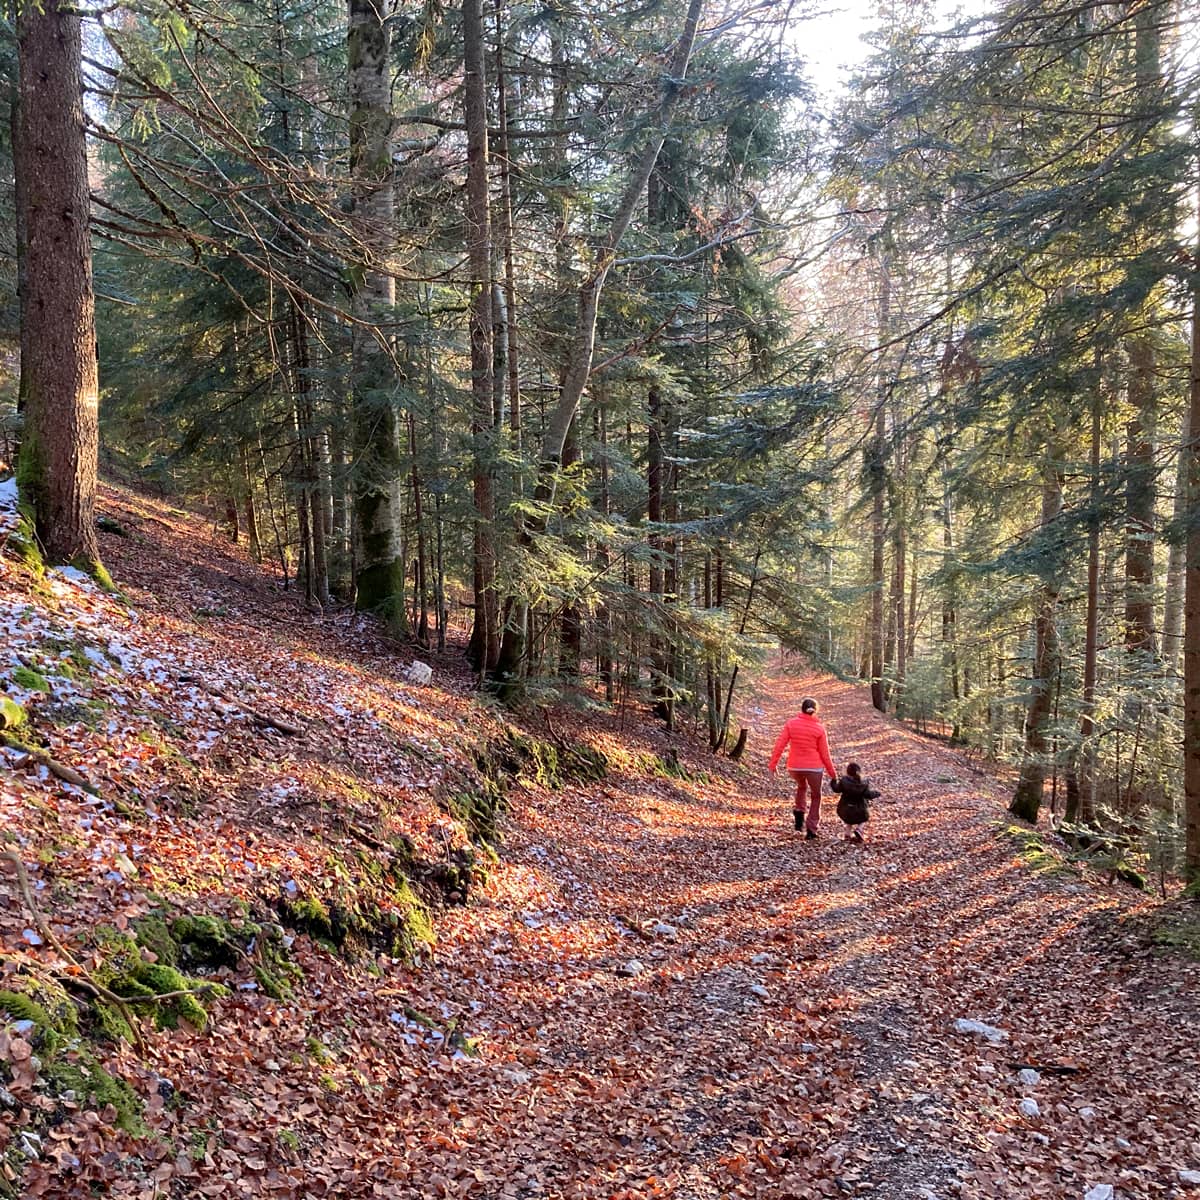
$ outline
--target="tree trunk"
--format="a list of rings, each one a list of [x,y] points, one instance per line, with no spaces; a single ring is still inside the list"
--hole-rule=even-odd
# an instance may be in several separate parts
[[[1183,734],[1185,785],[1185,871],[1190,881],[1200,880],[1200,522],[1193,520],[1189,523],[1186,546],[1184,637],[1184,711]],[[1200,261],[1194,260],[1192,276],[1192,324],[1186,472],[1188,511],[1193,514],[1200,512]],[[1200,260],[1199,245],[1195,253]]]
[[[487,105],[481,0],[462,0],[462,15],[464,46],[464,114],[467,142],[467,172],[465,223],[471,294],[469,327],[472,386],[472,412],[474,521],[473,576],[475,599],[475,622],[469,653],[473,665],[483,676],[496,664],[499,652],[498,604],[495,588],[496,556],[495,504],[492,469],[494,434],[493,389],[492,254],[488,181]]]
[[[355,513],[358,533],[355,578],[357,608],[379,613],[398,636],[408,634],[404,597],[405,567],[400,541],[403,466],[398,417],[390,395],[394,369],[389,330],[394,321],[395,283],[390,269],[394,239],[394,204],[389,20],[394,0],[348,0],[348,74],[350,102],[350,165],[353,182],[353,219],[362,259],[353,272],[353,311],[358,320],[352,329],[352,400],[356,444]]]
[[[872,497],[871,534],[872,542],[870,628],[870,679],[872,703],[878,711],[886,711],[887,707],[884,685],[884,652],[885,648],[884,597],[885,500],[886,484],[884,459],[885,437],[885,411],[881,401],[876,414],[876,429],[870,445],[868,463],[868,481]]]
[[[1059,591],[1059,566],[1054,562],[1044,567],[1045,574],[1040,586],[1035,628],[1036,647],[1030,697],[1025,724],[1025,747],[1018,783],[1009,810],[1016,816],[1031,823],[1036,823],[1043,793],[1047,763],[1048,737],[1055,681],[1058,675],[1060,650],[1057,629],[1057,607]],[[1043,469],[1042,507],[1041,528],[1046,530],[1057,521],[1062,509],[1062,481],[1057,464],[1049,463]]]
[[[20,4],[17,23],[19,78],[17,137],[14,153],[19,228],[24,232],[21,338],[21,393],[26,409],[17,475],[22,498],[32,506],[37,537],[50,561],[71,562],[102,577],[94,513],[98,449],[98,387],[91,254],[89,236],[89,196],[81,73],[81,18],[57,0]]]
[[[1161,653],[1168,672],[1173,675],[1178,674],[1183,634],[1185,540],[1181,532],[1187,525],[1187,458],[1190,435],[1189,413],[1185,411],[1182,422],[1172,513],[1172,525],[1176,531],[1168,551]]]
[[[1095,698],[1097,678],[1100,587],[1101,483],[1100,470],[1103,375],[1098,369],[1092,408],[1090,459],[1091,512],[1089,518],[1088,554],[1082,711],[1080,731],[1082,774],[1079,787],[1077,809],[1072,794],[1068,794],[1066,820],[1073,822],[1081,818],[1090,824],[1094,819],[1096,746],[1095,741]]]
[[[1126,537],[1125,560],[1126,590],[1124,619],[1126,649],[1153,655],[1156,650],[1154,630],[1154,582],[1155,504],[1156,500],[1154,446],[1156,423],[1156,399],[1154,381],[1155,356],[1148,337],[1140,336],[1127,341],[1130,368],[1129,397],[1135,413],[1126,425]]]

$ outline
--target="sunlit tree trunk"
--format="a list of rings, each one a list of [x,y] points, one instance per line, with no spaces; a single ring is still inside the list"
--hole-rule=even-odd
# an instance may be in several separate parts
[[[24,235],[21,323],[21,393],[26,410],[17,476],[23,500],[32,506],[38,539],[52,562],[72,562],[95,573],[101,571],[94,513],[98,447],[98,386],[91,254],[89,238],[89,198],[81,72],[81,21],[77,10],[54,0],[19,5],[18,19],[19,98],[15,155],[19,227]]]
[[[1060,585],[1058,563],[1053,559],[1042,566],[1043,578],[1038,590],[1038,603],[1035,621],[1035,637],[1036,645],[1030,696],[1025,725],[1025,745],[1018,783],[1008,811],[1033,824],[1037,819],[1044,787],[1049,743],[1048,733],[1053,703],[1054,685],[1058,674],[1060,649],[1057,625],[1057,610]],[[1062,478],[1058,465],[1052,462],[1043,467],[1041,528],[1045,531],[1057,522],[1062,510]]]

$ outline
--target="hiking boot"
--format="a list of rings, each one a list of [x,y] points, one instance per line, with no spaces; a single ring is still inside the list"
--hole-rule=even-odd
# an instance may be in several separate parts
[[[804,827],[804,822],[805,814],[803,813],[794,811],[795,831],[801,831]]]
[[[853,841],[858,844],[864,844],[864,839],[862,833],[856,829],[851,837]]]
[[[816,840],[818,836],[817,833],[811,830],[808,830],[805,835],[805,840]]]

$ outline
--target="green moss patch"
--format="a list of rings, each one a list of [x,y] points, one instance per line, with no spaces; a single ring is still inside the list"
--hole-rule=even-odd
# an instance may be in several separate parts
[[[332,951],[351,959],[371,950],[412,961],[437,940],[427,905],[417,894],[405,870],[411,868],[406,847],[389,856],[374,857],[363,853],[355,865],[339,861],[330,865],[328,873],[339,884],[335,895],[290,890],[274,902],[284,924],[308,935]]]
[[[28,717],[25,709],[19,704],[6,695],[0,692],[0,729],[16,730],[21,728],[27,723]]]
[[[48,1096],[56,1102],[82,1102],[98,1110],[111,1106],[116,1111],[116,1125],[136,1135],[146,1131],[141,1120],[142,1102],[129,1085],[108,1073],[100,1064],[86,1036],[80,1030],[80,1011],[62,986],[48,977],[17,974],[6,978],[0,994],[0,1014],[8,1023],[29,1022],[32,1028],[23,1035],[30,1041],[39,1061],[39,1074]],[[56,1123],[56,1113],[52,1110],[46,1114],[48,1125]]]

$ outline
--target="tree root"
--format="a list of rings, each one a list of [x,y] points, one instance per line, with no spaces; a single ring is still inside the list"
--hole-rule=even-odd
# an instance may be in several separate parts
[[[144,1050],[145,1044],[137,1027],[134,1016],[126,1001],[98,982],[93,977],[60,941],[42,915],[37,905],[24,863],[19,855],[9,850],[2,850],[0,854],[0,859],[9,862],[16,871],[19,889],[23,900],[39,933],[46,942],[55,949],[74,970],[72,974],[56,975],[60,982],[82,987],[117,1010],[132,1031],[137,1049]]]

